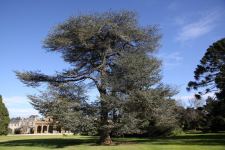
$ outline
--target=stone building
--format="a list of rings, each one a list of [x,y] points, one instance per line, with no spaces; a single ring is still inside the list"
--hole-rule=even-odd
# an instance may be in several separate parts
[[[65,131],[60,127],[56,125],[56,122],[52,121],[54,120],[49,117],[45,118],[39,118],[38,116],[34,115],[31,116],[27,118],[15,118],[11,119],[10,123],[9,124],[9,129],[10,129],[12,134],[44,134],[53,133],[51,134],[58,133],[65,133]]]

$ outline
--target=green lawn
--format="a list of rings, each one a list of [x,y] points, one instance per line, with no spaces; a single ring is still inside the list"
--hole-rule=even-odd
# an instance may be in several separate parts
[[[225,133],[214,133],[210,134],[188,134],[180,136],[167,138],[150,139],[142,138],[118,138],[114,139],[114,146],[101,146],[96,144],[97,137],[84,136],[64,136],[60,135],[54,136],[0,136],[0,150],[50,150],[54,149],[61,150],[61,149],[66,150],[165,150],[163,149],[170,150],[225,150]]]

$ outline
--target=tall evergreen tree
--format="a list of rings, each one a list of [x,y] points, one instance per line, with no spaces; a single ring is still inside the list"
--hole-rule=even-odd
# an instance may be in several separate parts
[[[197,98],[201,98],[202,95],[209,93],[215,93],[216,97],[215,98],[211,97],[208,97],[206,105],[203,110],[208,113],[207,117],[209,128],[214,131],[219,130],[225,130],[225,76],[225,38],[222,39],[217,41],[210,46],[201,60],[194,73],[195,81],[190,81],[188,84],[188,90],[195,89],[193,90],[198,90],[202,89],[196,95]]]
[[[7,135],[8,133],[8,125],[10,120],[9,117],[8,111],[4,104],[2,100],[2,96],[0,94],[0,135]]]
[[[194,89],[195,90],[200,90],[201,88],[204,89],[200,91],[196,94],[197,98],[200,98],[202,94],[203,95],[212,92],[214,92],[219,100],[225,100],[225,38],[222,39],[217,41],[210,46],[201,60],[195,71],[194,70],[194,75],[195,81],[190,81],[188,84],[188,90]]]
[[[52,76],[46,75],[40,72],[34,71],[20,72],[16,72],[17,75],[22,82],[29,86],[37,86],[42,82],[47,82],[53,85],[58,83],[73,82],[77,84],[86,80],[93,81],[100,94],[100,143],[109,144],[112,142],[110,137],[111,127],[109,119],[110,114],[109,111],[109,104],[107,100],[112,93],[112,88],[108,87],[106,80],[113,73],[117,60],[126,55],[135,52],[141,53],[143,55],[149,55],[155,51],[159,44],[158,43],[160,36],[157,31],[157,28],[153,26],[143,27],[139,26],[135,13],[127,11],[122,11],[120,12],[109,12],[101,14],[97,14],[72,17],[63,23],[57,26],[49,35],[45,41],[44,47],[53,52],[61,52],[64,60],[65,61],[71,64],[72,68]]]

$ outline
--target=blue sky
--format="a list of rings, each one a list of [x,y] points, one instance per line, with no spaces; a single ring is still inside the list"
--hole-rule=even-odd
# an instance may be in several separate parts
[[[75,15],[97,12],[102,12],[110,10],[119,10],[123,9],[136,11],[138,13],[140,25],[144,26],[154,24],[159,25],[162,34],[161,47],[157,54],[159,58],[163,60],[162,74],[164,83],[169,84],[178,88],[180,92],[176,97],[185,101],[191,98],[192,93],[186,92],[186,86],[188,82],[193,79],[193,71],[209,45],[225,36],[225,0],[160,0],[71,0],[0,0],[0,50],[1,54],[0,65],[0,92],[6,105],[9,109],[10,117],[21,116],[26,116],[37,113],[28,102],[26,95],[37,93],[37,90],[25,86],[17,79],[13,71],[16,70],[40,70],[45,73],[52,74],[70,66],[64,63],[58,54],[46,52],[42,47],[42,42],[52,27],[57,24],[62,22],[70,16]],[[87,92],[92,100],[98,95],[95,88]]]

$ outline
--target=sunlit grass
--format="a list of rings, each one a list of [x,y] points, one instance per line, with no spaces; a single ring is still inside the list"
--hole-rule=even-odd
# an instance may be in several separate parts
[[[151,139],[145,138],[113,138],[114,144],[111,146],[103,146],[96,144],[98,137],[86,136],[73,136],[51,135],[27,136],[4,136],[0,137],[0,150],[44,150],[57,149],[62,150],[60,149],[67,150],[159,150],[163,149],[170,150],[225,150],[225,133],[213,133],[209,134],[188,134],[180,136],[175,137],[161,138],[155,138]]]

